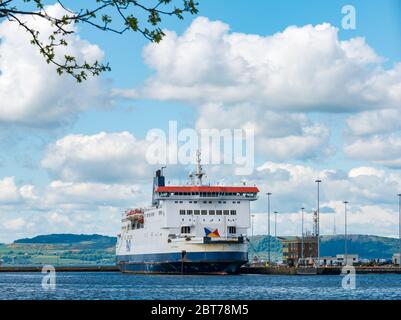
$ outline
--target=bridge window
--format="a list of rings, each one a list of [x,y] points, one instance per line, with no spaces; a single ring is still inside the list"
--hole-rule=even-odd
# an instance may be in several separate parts
[[[181,229],[181,233],[184,234],[190,234],[190,227],[188,226],[182,226]]]
[[[209,215],[215,215],[215,210],[209,210]]]
[[[187,210],[187,215],[192,215],[193,214],[193,210]]]
[[[200,213],[200,210],[194,210],[194,214],[197,215],[201,214]]]
[[[222,210],[216,210],[216,215],[222,215]]]
[[[201,210],[201,215],[207,215],[207,210]]]
[[[180,215],[185,215],[185,210],[180,210]]]
[[[236,210],[231,210],[230,213],[232,215],[236,215]]]
[[[228,229],[228,233],[231,234],[236,234],[236,227],[234,226],[229,226]]]
[[[170,195],[170,193],[166,192],[161,192],[159,193],[160,197],[169,197]]]
[[[229,210],[225,210],[223,211],[224,215],[229,215]]]

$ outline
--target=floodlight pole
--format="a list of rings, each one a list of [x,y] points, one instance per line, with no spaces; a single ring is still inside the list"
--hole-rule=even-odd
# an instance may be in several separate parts
[[[320,183],[323,181],[319,179],[315,180],[315,181],[317,184],[317,229],[317,235],[316,233],[317,239],[317,265],[319,268],[320,264]]]
[[[344,264],[346,265],[348,264],[347,255],[347,223],[347,207],[348,201],[344,201],[343,203],[344,203],[345,223],[345,240],[344,257]]]
[[[271,245],[270,228],[270,197],[272,194],[273,193],[269,192],[267,194],[266,192],[268,199],[268,258],[269,268],[271,265]]]

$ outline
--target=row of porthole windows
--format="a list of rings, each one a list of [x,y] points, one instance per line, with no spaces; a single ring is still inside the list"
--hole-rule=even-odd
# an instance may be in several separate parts
[[[215,202],[212,201],[204,201],[201,203],[207,204],[207,203],[211,204]],[[196,204],[199,202],[197,201],[188,201],[188,203],[192,204],[192,203]],[[217,203],[221,204],[221,203],[225,204],[228,202],[224,201],[217,201]],[[238,204],[241,202],[239,201],[232,201],[233,204],[237,203]],[[179,200],[175,201],[175,203],[185,203],[182,201],[177,201]]]
[[[236,210],[181,210],[179,211],[180,215],[208,215],[206,214],[213,215],[237,215]]]
[[[230,221],[234,222],[237,220],[234,219],[228,219],[228,222],[232,222]],[[215,220],[211,219],[210,218],[209,222],[213,222]],[[222,220],[220,219],[216,219],[216,221],[220,222]],[[185,218],[182,218],[182,222],[185,222]],[[206,219],[203,219],[203,222],[206,222]],[[191,219],[187,220],[190,222],[192,221]],[[196,220],[194,219],[193,219],[194,222]]]
[[[152,212],[145,214],[145,217],[150,218],[148,217],[153,217],[155,216],[155,212]],[[165,214],[164,213],[163,211],[158,211],[158,215],[160,216]]]
[[[149,235],[149,233],[145,233],[145,238],[152,237],[157,237],[162,236],[162,235],[161,231],[160,233],[156,232],[155,233],[151,232]]]

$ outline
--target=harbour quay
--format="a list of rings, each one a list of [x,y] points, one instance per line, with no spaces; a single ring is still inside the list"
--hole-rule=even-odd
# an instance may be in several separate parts
[[[342,267],[335,266],[333,267],[304,267],[272,266],[270,267],[266,266],[242,266],[239,271],[239,274],[254,274],[277,275],[338,275],[342,273]],[[94,265],[92,266],[55,266],[56,272],[115,272],[119,271],[118,266],[114,265]],[[356,266],[354,271],[358,274],[401,274],[401,269],[396,266]],[[41,272],[43,267],[42,265],[28,266],[12,266],[0,266],[0,272]]]
[[[240,272],[242,274],[255,274],[278,275],[338,275],[342,274],[342,267],[318,267],[320,268],[312,267],[298,267],[276,266],[269,267],[267,266],[242,266]],[[355,269],[356,274],[401,274],[401,270],[399,267],[391,266],[356,266]]]

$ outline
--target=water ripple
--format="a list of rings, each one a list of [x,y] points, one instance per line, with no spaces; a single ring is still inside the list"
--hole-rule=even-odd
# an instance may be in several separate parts
[[[342,276],[279,276],[257,275],[219,276],[183,276],[161,275],[130,275],[112,272],[80,272],[74,273],[58,272],[57,277],[57,289],[49,292],[41,288],[41,283],[43,275],[39,273],[0,273],[0,300],[11,299],[65,299],[69,300],[104,299],[120,300],[125,299],[220,299],[224,300],[245,299],[281,300],[286,299],[311,300],[346,299],[401,299],[401,275],[357,275],[356,290],[346,290],[341,287]]]

